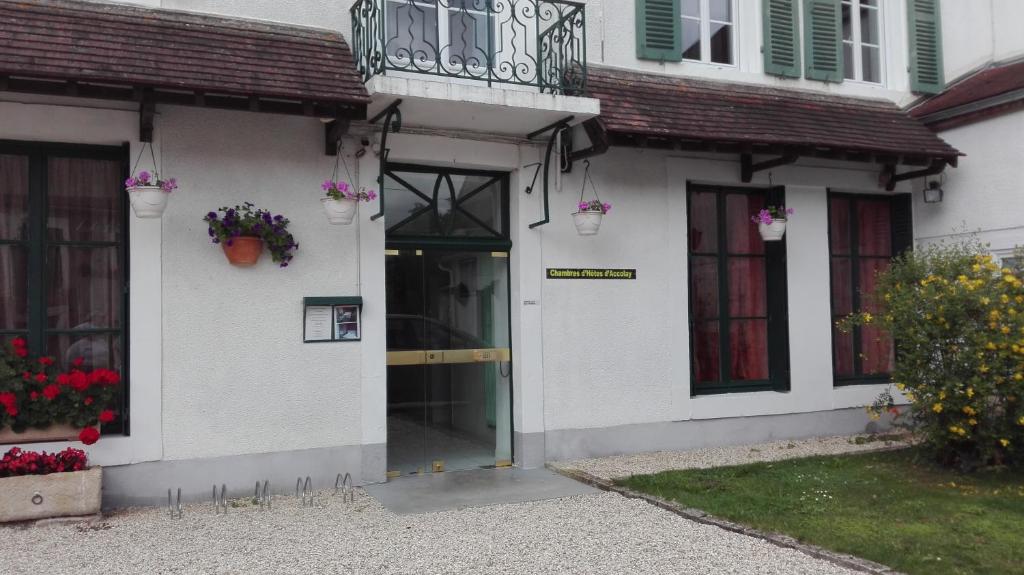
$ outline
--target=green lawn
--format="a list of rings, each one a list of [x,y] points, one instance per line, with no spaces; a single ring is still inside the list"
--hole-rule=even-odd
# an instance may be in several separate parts
[[[783,533],[818,546],[863,557],[911,574],[1024,574],[1024,472],[992,471],[967,476],[914,461],[913,450],[901,450],[880,453],[821,457],[702,470],[671,471],[621,480],[619,484],[763,530]]]

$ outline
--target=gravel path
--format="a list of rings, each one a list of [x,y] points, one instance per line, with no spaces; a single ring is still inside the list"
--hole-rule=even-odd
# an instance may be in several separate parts
[[[0,570],[4,575],[39,574],[198,573],[293,574],[432,574],[483,573],[534,574],[651,573],[829,575],[854,573],[831,564],[760,540],[689,521],[648,504],[609,493],[400,517],[383,509],[376,500],[359,490],[356,502],[349,505],[325,494],[315,508],[300,508],[293,497],[278,497],[271,512],[260,512],[251,506],[230,509],[228,516],[213,516],[211,505],[186,507],[184,519],[172,521],[159,509],[124,511],[91,526],[67,525],[27,528],[0,528]]]
[[[838,436],[747,445],[708,448],[675,452],[655,452],[551,463],[552,467],[582,471],[603,479],[613,479],[677,469],[708,468],[814,456],[879,450],[910,445],[908,436],[893,435],[860,435],[856,436]]]

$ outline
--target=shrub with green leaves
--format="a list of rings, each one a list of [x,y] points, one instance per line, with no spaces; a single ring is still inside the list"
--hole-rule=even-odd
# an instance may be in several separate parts
[[[874,294],[864,294],[875,303],[876,315],[861,312],[838,323],[841,330],[856,324],[878,325],[891,333],[897,345],[893,381],[910,403],[907,423],[919,434],[925,446],[941,463],[967,470],[989,465],[1020,465],[1024,459],[1024,412],[1021,401],[1024,391],[1024,278],[1020,270],[1000,267],[980,244],[970,243],[932,245],[896,258],[889,270],[879,275]],[[869,409],[875,415],[894,408],[898,398],[886,391]]]

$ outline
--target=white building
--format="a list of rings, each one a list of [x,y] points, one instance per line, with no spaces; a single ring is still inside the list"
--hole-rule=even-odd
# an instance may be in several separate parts
[[[280,489],[309,474],[323,487],[341,471],[366,484],[389,475],[505,465],[539,466],[548,460],[861,431],[870,425],[863,409],[886,387],[892,346],[877,333],[833,334],[833,318],[865,305],[860,295],[891,256],[912,243],[910,195],[925,186],[921,177],[957,164],[959,153],[900,107],[944,88],[938,0],[601,0],[580,4],[551,0],[490,1],[363,0],[353,8],[332,0],[273,1],[147,0],[141,6],[49,0],[0,2],[0,335],[25,334],[36,352],[67,358],[88,343],[96,362],[124,372],[127,391],[119,420],[88,453],[104,470],[106,505],[153,503],[178,485],[189,498],[207,497],[214,482],[239,491],[265,478]],[[287,217],[300,247],[286,270],[264,259],[252,268],[232,267],[206,234],[205,213],[247,201]],[[134,217],[120,183],[134,166],[150,168],[149,135],[158,170],[180,182],[160,220]],[[381,192],[348,226],[328,224],[319,201],[320,183],[337,171],[344,180]],[[359,339],[305,343],[319,334],[305,316],[336,304],[358,306]],[[749,218],[764,206],[784,204],[793,210],[783,242],[763,242]],[[596,236],[578,236],[570,214],[595,194],[613,205]]]

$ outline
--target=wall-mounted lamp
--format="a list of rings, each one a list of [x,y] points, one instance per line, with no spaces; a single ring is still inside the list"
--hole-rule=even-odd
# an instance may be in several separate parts
[[[941,186],[941,181],[935,181],[933,180],[928,182],[926,187],[922,190],[924,203],[941,203],[943,200],[944,191]],[[944,174],[942,177],[944,181]]]

